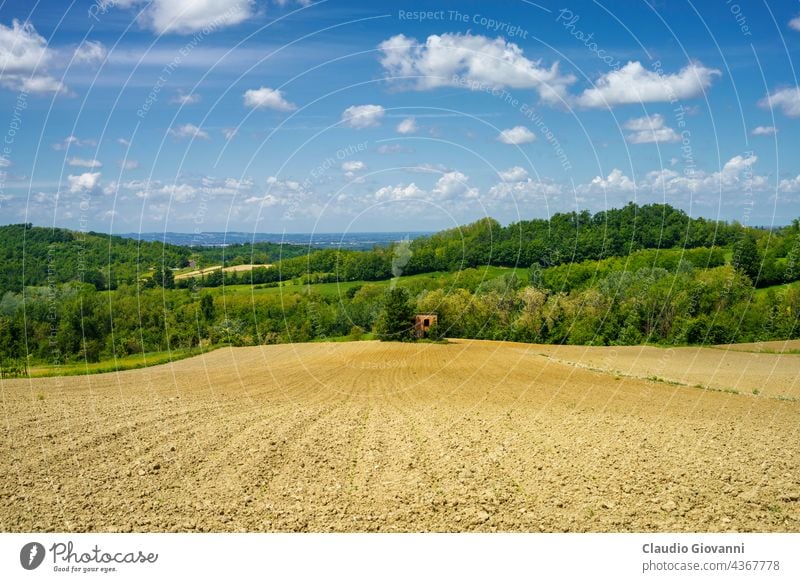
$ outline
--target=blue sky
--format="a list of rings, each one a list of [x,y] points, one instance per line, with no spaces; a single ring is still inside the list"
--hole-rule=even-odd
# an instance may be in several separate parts
[[[436,230],[491,216],[504,223],[582,208],[596,211],[633,202],[667,202],[697,215],[757,225],[783,224],[800,215],[800,94],[795,66],[800,45],[800,3],[650,1],[601,4],[597,2],[398,2],[386,3],[219,0],[97,0],[93,2],[18,1],[0,3],[0,105],[5,114],[0,165],[0,220],[107,232],[225,230],[270,232]]]

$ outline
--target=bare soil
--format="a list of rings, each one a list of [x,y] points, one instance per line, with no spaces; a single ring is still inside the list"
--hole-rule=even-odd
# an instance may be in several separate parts
[[[800,355],[715,349],[586,348],[469,341],[448,344],[318,343],[223,349],[202,356],[147,369],[93,376],[1,381],[0,531],[679,531],[800,531],[800,387]]]

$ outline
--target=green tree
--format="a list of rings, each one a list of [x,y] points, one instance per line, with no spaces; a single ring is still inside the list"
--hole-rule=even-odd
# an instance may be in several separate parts
[[[754,282],[756,282],[759,274],[761,263],[761,257],[756,244],[755,238],[751,235],[747,234],[734,245],[732,261],[733,266],[744,273]]]
[[[384,307],[376,325],[378,338],[382,341],[410,341],[414,339],[413,330],[413,318],[414,314],[408,293],[404,288],[393,288],[386,293]]]
[[[206,322],[212,322],[214,318],[215,314],[215,308],[213,298],[210,294],[205,294],[201,296],[200,306],[201,312]]]
[[[156,267],[153,277],[156,285],[164,288],[165,289],[172,289],[175,287],[174,278],[174,274],[171,269],[163,263]]]

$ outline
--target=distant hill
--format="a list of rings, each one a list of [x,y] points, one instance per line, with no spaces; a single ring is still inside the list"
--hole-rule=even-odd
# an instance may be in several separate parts
[[[34,227],[30,224],[0,225],[0,292],[11,291],[18,292],[25,286],[44,286],[72,281],[83,281],[93,284],[99,289],[114,287],[123,282],[132,282],[163,262],[168,266],[180,267],[188,265],[191,249],[154,242],[139,242],[121,237],[92,232],[81,233],[59,228]]]
[[[121,234],[122,237],[150,241],[155,241],[182,246],[199,247],[220,247],[234,245],[248,245],[267,242],[276,244],[309,246],[315,248],[340,248],[354,250],[369,250],[376,246],[386,246],[405,238],[412,240],[434,233],[427,231],[392,232],[306,233],[252,233],[232,231],[234,232],[210,232],[190,233],[168,232],[136,233]]]

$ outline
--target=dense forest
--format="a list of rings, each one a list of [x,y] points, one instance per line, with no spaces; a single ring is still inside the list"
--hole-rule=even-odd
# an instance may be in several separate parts
[[[45,286],[76,281],[92,284],[97,290],[115,289],[122,284],[132,284],[159,269],[180,269],[188,266],[190,260],[196,261],[198,267],[221,264],[234,265],[247,263],[268,264],[284,258],[304,255],[309,251],[306,246],[277,244],[263,242],[252,245],[239,244],[222,247],[190,247],[143,241],[92,232],[82,233],[56,228],[35,227],[30,224],[0,226],[0,295],[7,291],[20,292],[25,287]]]
[[[529,221],[503,227],[490,219],[414,241],[368,251],[309,251],[305,248],[223,248],[204,255],[203,250],[24,226],[0,227],[4,248],[3,293],[0,299],[0,368],[23,361],[53,364],[81,361],[92,362],[132,354],[220,344],[243,345],[362,337],[380,331],[387,312],[386,296],[405,296],[408,305],[390,307],[398,313],[431,312],[440,316],[433,336],[602,345],[650,343],[670,344],[709,344],[799,337],[800,284],[787,284],[800,279],[800,222],[769,231],[692,218],[666,206],[631,206],[594,215],[586,213],[556,215],[551,221]],[[239,273],[215,273],[176,281],[165,270],[203,261],[207,264],[251,262],[258,251],[260,261],[274,265]],[[95,267],[103,281],[75,275]]]

